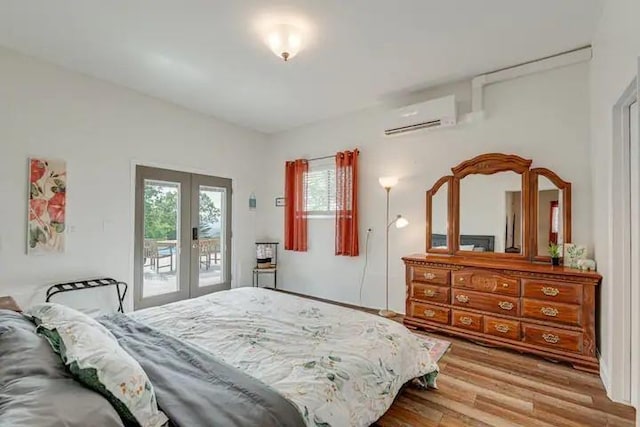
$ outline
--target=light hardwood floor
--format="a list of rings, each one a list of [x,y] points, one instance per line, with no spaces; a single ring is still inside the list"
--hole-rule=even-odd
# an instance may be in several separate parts
[[[440,334],[427,333],[434,337],[450,341],[452,346],[439,362],[438,390],[423,390],[407,387],[400,393],[391,408],[374,426],[379,427],[429,427],[433,426],[450,427],[472,426],[577,427],[633,427],[635,423],[635,410],[631,407],[613,402],[607,397],[599,376],[575,370],[568,365],[553,363],[537,357],[500,349],[481,346],[467,341]],[[373,313],[378,311],[281,290],[277,291]],[[395,316],[394,321],[402,322],[402,316]]]
[[[635,412],[633,408],[609,401],[598,376],[577,371],[571,367],[546,361],[539,358],[498,349],[485,347],[451,337],[431,334],[436,337],[453,342],[450,350],[439,362],[441,372],[438,378],[438,390],[423,391],[408,387],[400,394],[391,408],[375,426],[382,427],[409,426],[531,426],[549,427],[564,426],[570,427],[583,426],[603,427],[608,426],[634,426]]]

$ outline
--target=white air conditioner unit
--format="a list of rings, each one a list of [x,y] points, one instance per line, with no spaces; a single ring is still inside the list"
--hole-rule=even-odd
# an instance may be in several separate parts
[[[454,95],[450,95],[445,97],[434,99],[421,103],[415,104],[395,110],[389,113],[389,118],[385,128],[385,135],[394,135],[424,129],[429,129],[453,126],[457,123],[456,104]]]

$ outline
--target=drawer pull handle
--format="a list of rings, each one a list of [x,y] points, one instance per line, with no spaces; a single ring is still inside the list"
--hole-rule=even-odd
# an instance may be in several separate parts
[[[500,301],[498,304],[501,309],[510,311],[511,310],[513,309],[514,305],[513,303],[505,301]]]
[[[541,290],[544,295],[549,296],[556,296],[560,293],[559,289],[552,287],[542,287],[542,289]]]
[[[502,287],[504,288],[508,288],[511,286],[507,283],[502,283]]]
[[[469,297],[461,294],[462,295],[457,295],[456,298],[459,302],[464,303],[468,303],[469,301]]]
[[[424,295],[428,297],[433,297],[437,294],[436,293],[434,290],[430,289],[427,289],[425,290],[424,291]]]
[[[558,343],[560,340],[560,338],[556,335],[550,334],[546,334],[546,333],[542,335],[543,338],[546,342],[554,344]]]
[[[464,277],[459,277],[458,280],[460,282],[464,282],[465,278],[464,280]]]
[[[472,324],[473,322],[473,320],[469,317],[464,316],[460,318],[460,322],[463,324],[468,326]]]
[[[436,278],[436,274],[429,272],[425,272],[423,275],[424,278],[428,280],[432,280],[432,279]]]
[[[551,317],[556,317],[558,314],[559,313],[557,309],[552,307],[542,307],[540,311],[545,315]]]
[[[425,310],[424,312],[424,316],[428,318],[431,318],[435,316],[436,315],[435,311],[431,310]]]
[[[510,327],[508,325],[502,324],[497,324],[496,323],[495,328],[498,332],[505,333],[509,332],[510,331]]]

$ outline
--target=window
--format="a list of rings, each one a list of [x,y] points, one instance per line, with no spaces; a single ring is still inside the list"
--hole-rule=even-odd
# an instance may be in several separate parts
[[[309,218],[331,217],[335,215],[336,207],[336,170],[334,157],[317,161],[309,162],[309,169],[304,178],[305,191],[305,209]]]

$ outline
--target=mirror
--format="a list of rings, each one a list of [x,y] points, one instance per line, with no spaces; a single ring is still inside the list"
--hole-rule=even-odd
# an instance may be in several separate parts
[[[543,176],[538,176],[537,197],[537,218],[538,218],[536,230],[537,236],[537,254],[543,256],[548,256],[548,243],[561,244],[564,242],[563,233],[563,203],[560,190],[547,178]]]
[[[551,170],[544,168],[531,168],[532,161],[512,154],[486,153],[462,162],[451,168],[452,175],[441,177],[426,193],[426,252],[471,257],[525,259],[542,262],[549,262],[548,245],[550,241],[558,244],[571,243],[571,183],[563,180]]]
[[[426,239],[427,245],[427,252],[446,253],[450,253],[452,240],[452,230],[449,225],[450,225],[452,185],[453,176],[446,176],[439,179],[426,193],[427,227]]]
[[[532,175],[532,190],[533,194],[532,207],[532,233],[533,259],[539,261],[545,261],[550,259],[548,248],[550,242],[557,244],[571,243],[571,184],[563,180],[550,170],[542,168],[531,169]]]
[[[432,196],[432,202],[431,223],[432,237],[431,248],[438,250],[448,250],[448,205],[449,183],[445,182]]]
[[[523,228],[523,180],[521,174],[511,171],[503,171],[487,175],[479,174],[471,174],[460,180],[459,199],[459,212],[460,222],[459,235],[460,251],[469,252],[488,252],[518,254],[523,254],[524,241]]]

